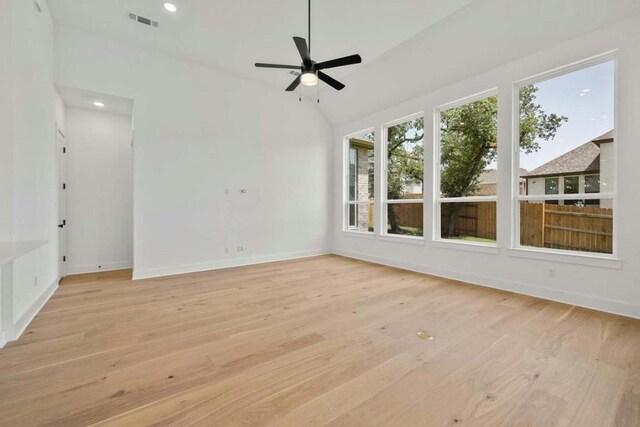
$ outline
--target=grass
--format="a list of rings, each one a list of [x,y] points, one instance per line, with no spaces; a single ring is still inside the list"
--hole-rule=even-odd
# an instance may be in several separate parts
[[[423,229],[421,228],[410,227],[404,226],[399,226],[399,231],[398,235],[407,235],[421,237],[423,236]],[[389,226],[387,230],[389,233],[391,229]]]
[[[444,239],[465,241],[479,243],[486,243],[495,244],[496,240],[493,239],[481,238],[470,236],[461,236],[445,237],[443,236]]]

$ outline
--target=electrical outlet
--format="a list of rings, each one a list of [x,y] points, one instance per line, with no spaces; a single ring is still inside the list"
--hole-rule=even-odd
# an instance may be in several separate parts
[[[549,269],[548,270],[548,277],[553,278],[557,275],[556,274],[555,269],[551,268]]]
[[[237,248],[237,252],[243,252],[247,251],[247,247],[243,245],[239,245]]]

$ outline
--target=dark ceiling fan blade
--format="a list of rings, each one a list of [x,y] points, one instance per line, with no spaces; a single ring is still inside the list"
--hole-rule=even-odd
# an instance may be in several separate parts
[[[318,78],[324,82],[331,86],[337,90],[342,90],[345,86],[345,85],[336,80],[324,73],[320,71],[318,73]]]
[[[348,65],[357,64],[362,62],[360,55],[352,55],[344,57],[323,62],[319,63],[315,65],[315,69],[318,70],[339,67]]]
[[[302,59],[304,64],[307,66],[311,66],[312,62],[309,50],[307,46],[307,43],[305,39],[300,37],[293,37],[294,41]]]
[[[259,63],[255,63],[255,66],[259,68],[266,68],[287,69],[300,69],[302,68],[298,65],[291,65],[277,64]]]
[[[286,89],[286,91],[292,91],[296,89],[300,83],[301,79],[301,76],[298,76]]]

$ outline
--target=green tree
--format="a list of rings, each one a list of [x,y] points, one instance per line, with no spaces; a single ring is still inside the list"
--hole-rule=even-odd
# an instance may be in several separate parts
[[[424,119],[420,117],[388,128],[387,139],[388,144],[387,153],[387,196],[387,200],[402,199],[405,194],[404,188],[408,183],[417,182],[423,184],[424,176],[424,148],[422,143],[424,136]],[[388,212],[388,218],[391,232],[396,234],[401,232],[398,221],[398,205],[390,205]]]
[[[491,97],[442,112],[440,125],[441,137],[441,192],[443,197],[464,197],[476,194],[479,188],[479,178],[483,171],[497,158],[497,122],[498,104],[497,97]],[[423,144],[419,144],[424,138],[424,119],[419,118],[389,128],[387,137],[388,145],[388,154],[387,199],[403,199],[405,185],[411,182],[423,182],[424,170],[424,151]],[[534,84],[520,88],[520,147],[526,153],[538,151],[541,147],[541,141],[548,141],[553,139],[561,125],[569,119],[566,117],[547,113],[535,102],[538,89]],[[447,226],[446,235],[453,235],[457,213],[457,204],[451,203],[443,206]],[[396,211],[392,205],[388,213],[391,231],[395,233],[400,232]]]
[[[494,96],[442,112],[440,125],[441,137],[441,192],[443,197],[462,197],[475,195],[479,188],[479,178],[483,171],[497,158],[497,124],[498,104],[497,97]],[[534,84],[520,88],[520,149],[526,153],[536,152],[541,148],[540,141],[548,141],[554,138],[559,128],[569,118],[544,112],[540,105],[535,103],[537,88]],[[458,204],[452,203],[443,206],[447,226],[446,235],[450,236],[454,233]]]

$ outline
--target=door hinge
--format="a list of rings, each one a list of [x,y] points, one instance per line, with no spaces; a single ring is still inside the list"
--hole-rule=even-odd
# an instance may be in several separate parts
[[[63,256],[63,262],[66,262],[66,256]]]
[[[64,225],[62,226],[66,226],[66,219],[64,219],[62,224]]]
[[[63,190],[66,189],[66,183],[62,183],[64,184],[62,186]]]
[[[63,147],[63,153],[66,153],[66,147]]]

